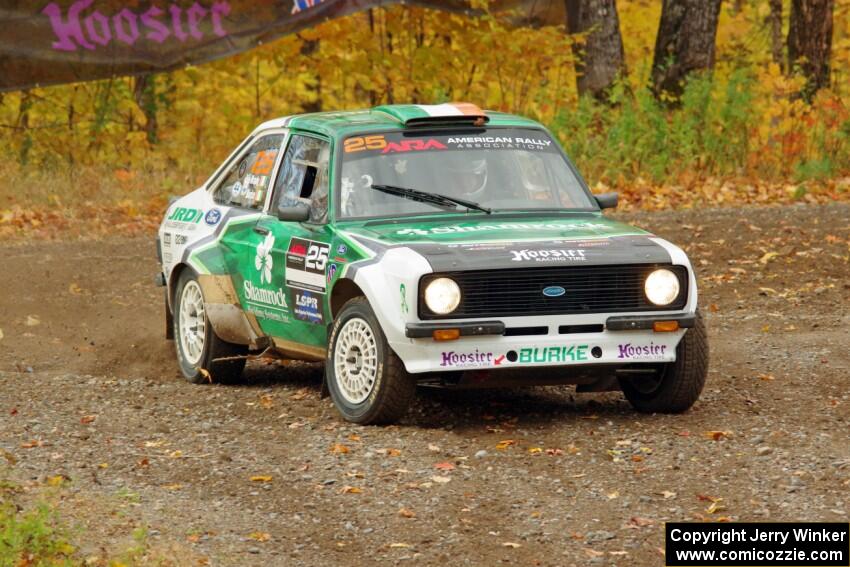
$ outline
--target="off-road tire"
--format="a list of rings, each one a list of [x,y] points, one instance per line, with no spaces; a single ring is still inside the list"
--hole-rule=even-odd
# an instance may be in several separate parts
[[[676,349],[676,361],[660,365],[661,378],[656,388],[650,392],[642,392],[633,384],[632,379],[621,377],[619,379],[624,395],[637,411],[645,413],[680,413],[689,409],[699,398],[705,383],[709,362],[709,348],[705,324],[700,313],[698,311],[693,329],[688,329]]]
[[[406,371],[402,362],[390,347],[371,306],[365,297],[357,297],[348,301],[342,308],[333,323],[328,342],[328,350],[325,367],[327,387],[334,404],[343,417],[348,421],[360,424],[385,424],[395,422],[406,413],[415,396],[416,382]],[[365,322],[369,327],[374,336],[377,349],[377,370],[372,388],[366,399],[358,403],[353,403],[342,394],[342,386],[338,380],[335,365],[335,352],[340,340],[340,331],[346,323],[355,318]]]
[[[204,314],[205,335],[202,353],[197,363],[193,364],[188,360],[183,350],[183,342],[180,337],[181,302],[184,294],[184,288],[191,282],[198,282],[196,274],[192,271],[187,269],[182,272],[178,280],[173,303],[173,332],[178,364],[183,375],[189,382],[197,384],[210,383],[233,383],[239,380],[246,363],[246,359],[224,360],[215,360],[222,358],[242,356],[246,355],[248,351],[247,346],[230,343],[219,338],[214,331],[208,317]]]

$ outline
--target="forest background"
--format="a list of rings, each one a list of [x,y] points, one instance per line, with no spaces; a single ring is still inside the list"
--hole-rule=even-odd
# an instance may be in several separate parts
[[[486,108],[531,116],[551,128],[595,191],[619,190],[624,208],[659,209],[681,207],[850,200],[850,0],[565,0],[567,16],[563,26],[530,27],[511,25],[511,15],[489,13],[476,17],[397,5],[353,14],[223,60],[166,73],[0,93],[0,175],[6,181],[0,189],[0,237],[150,232],[155,228],[170,195],[190,192],[260,121],[301,112],[364,108],[383,103],[434,103],[465,100]]]

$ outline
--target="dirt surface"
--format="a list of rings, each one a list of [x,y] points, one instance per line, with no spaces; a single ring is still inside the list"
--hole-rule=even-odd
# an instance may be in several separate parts
[[[686,247],[699,271],[701,305],[708,324],[712,350],[710,376],[701,400],[686,415],[636,415],[620,393],[576,394],[568,387],[472,392],[422,391],[415,409],[396,427],[357,427],[341,421],[328,399],[319,399],[320,368],[315,365],[251,362],[243,386],[193,386],[179,378],[171,343],[164,340],[162,289],[153,286],[156,263],[151,239],[7,244],[0,279],[0,448],[11,463],[7,473],[28,486],[42,485],[58,474],[69,478],[56,500],[61,514],[79,530],[83,556],[99,557],[126,544],[134,527],[147,527],[146,546],[179,564],[248,565],[353,565],[410,563],[424,565],[568,565],[572,564],[663,565],[663,522],[679,520],[732,521],[850,520],[850,339],[850,205],[830,205],[634,214],[623,217]]]

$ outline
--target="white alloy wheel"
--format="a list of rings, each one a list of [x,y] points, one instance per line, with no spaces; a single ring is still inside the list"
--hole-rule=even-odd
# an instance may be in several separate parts
[[[363,319],[356,317],[347,321],[340,330],[334,351],[334,365],[335,375],[340,394],[348,403],[357,404],[361,403],[368,398],[374,387],[376,381],[378,368],[378,351],[376,338],[370,325]]]
[[[179,327],[178,332],[183,356],[188,364],[195,366],[201,361],[206,337],[206,318],[202,291],[197,281],[188,280],[183,288],[180,300]]]

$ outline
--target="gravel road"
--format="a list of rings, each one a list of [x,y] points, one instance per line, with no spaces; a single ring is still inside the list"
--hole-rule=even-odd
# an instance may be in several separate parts
[[[360,427],[341,422],[328,399],[319,399],[320,366],[259,360],[249,364],[244,384],[193,386],[179,378],[171,343],[165,341],[161,288],[152,286],[156,265],[152,239],[6,243],[0,282],[0,448],[8,463],[1,472],[36,493],[59,474],[67,478],[53,500],[63,518],[76,528],[83,558],[105,557],[133,545],[132,531],[145,527],[144,556],[167,558],[175,565],[363,565],[368,564],[465,565],[662,565],[664,521],[850,521],[850,205],[828,205],[689,211],[620,215],[686,247],[699,272],[701,307],[707,319],[712,351],[709,379],[701,400],[686,415],[636,415],[620,393],[576,394],[568,387],[466,392],[422,390],[416,408],[396,427]]]

